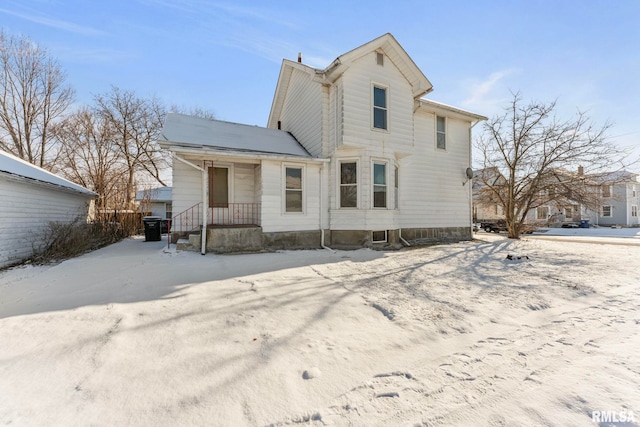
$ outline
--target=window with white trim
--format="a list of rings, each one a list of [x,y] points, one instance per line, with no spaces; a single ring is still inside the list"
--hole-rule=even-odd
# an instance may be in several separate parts
[[[602,188],[602,197],[611,197],[611,186],[609,185],[603,185]]]
[[[387,208],[387,181],[386,168],[387,164],[382,162],[373,162],[373,208]]]
[[[340,164],[340,202],[339,206],[342,208],[357,208],[358,196],[357,181],[357,162],[353,161],[342,161]]]
[[[438,149],[446,150],[446,118],[441,116],[436,116],[436,145]]]
[[[387,88],[375,85],[373,87],[373,127],[377,129],[388,130],[387,115]]]
[[[602,216],[605,217],[611,217],[612,215],[612,208],[610,205],[606,205],[602,207]]]
[[[638,206],[636,205],[632,205],[631,208],[631,216],[633,217],[637,217],[638,215]]]
[[[285,211],[288,212],[299,213],[303,212],[303,169],[300,167],[285,167]]]
[[[538,220],[547,220],[549,216],[549,207],[545,206],[540,206],[542,207],[538,207],[536,211],[537,212],[537,216],[536,216]]]

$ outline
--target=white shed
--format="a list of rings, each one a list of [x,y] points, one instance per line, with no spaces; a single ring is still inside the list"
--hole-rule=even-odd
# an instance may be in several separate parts
[[[43,233],[50,222],[69,222],[79,217],[87,219],[93,199],[97,196],[94,192],[0,150],[0,268],[18,263],[30,257],[41,244]]]

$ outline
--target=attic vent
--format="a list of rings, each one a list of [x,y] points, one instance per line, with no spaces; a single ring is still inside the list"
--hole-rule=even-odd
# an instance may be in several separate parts
[[[376,61],[377,65],[383,66],[384,64],[384,57],[383,53],[379,52],[376,52]]]

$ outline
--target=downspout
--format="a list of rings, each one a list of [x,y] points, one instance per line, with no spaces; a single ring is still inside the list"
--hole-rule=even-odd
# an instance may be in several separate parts
[[[323,177],[322,173],[324,168],[324,162],[319,169],[319,222],[321,234],[321,248],[331,251],[335,253],[335,251],[325,245],[325,241],[323,221],[323,190],[322,192],[323,184]]]
[[[404,245],[409,247],[411,246],[408,241],[407,241],[402,237],[401,233],[402,229],[400,227],[399,230],[399,239]]]
[[[472,241],[473,239],[473,195],[472,191],[473,185],[473,179],[468,179],[471,183],[468,188],[469,198],[469,213],[470,235]],[[469,167],[473,166],[472,165],[472,129],[482,120],[477,120],[472,123],[469,129]]]
[[[173,158],[200,171],[202,176],[202,208],[203,212],[202,216],[203,220],[202,222],[201,239],[201,254],[205,256],[206,250],[206,235],[207,213],[207,204],[208,206],[206,195],[207,173],[207,169],[196,165],[180,157],[174,153]]]
[[[201,245],[201,255],[206,255],[206,243],[207,221],[208,206],[207,193],[207,169],[203,166],[201,176],[202,174],[202,208],[203,212],[202,217]]]

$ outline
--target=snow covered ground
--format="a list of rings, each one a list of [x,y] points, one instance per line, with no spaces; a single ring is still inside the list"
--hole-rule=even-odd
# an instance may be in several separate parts
[[[24,267],[0,272],[0,425],[126,425],[171,426],[180,425],[261,426],[265,425],[552,426],[640,426],[640,245],[612,244],[634,240],[602,238],[600,244],[548,240],[534,235],[515,242],[494,234],[476,233],[477,241],[389,252],[320,250],[222,256],[163,250],[166,243],[130,239],[51,267]]]

